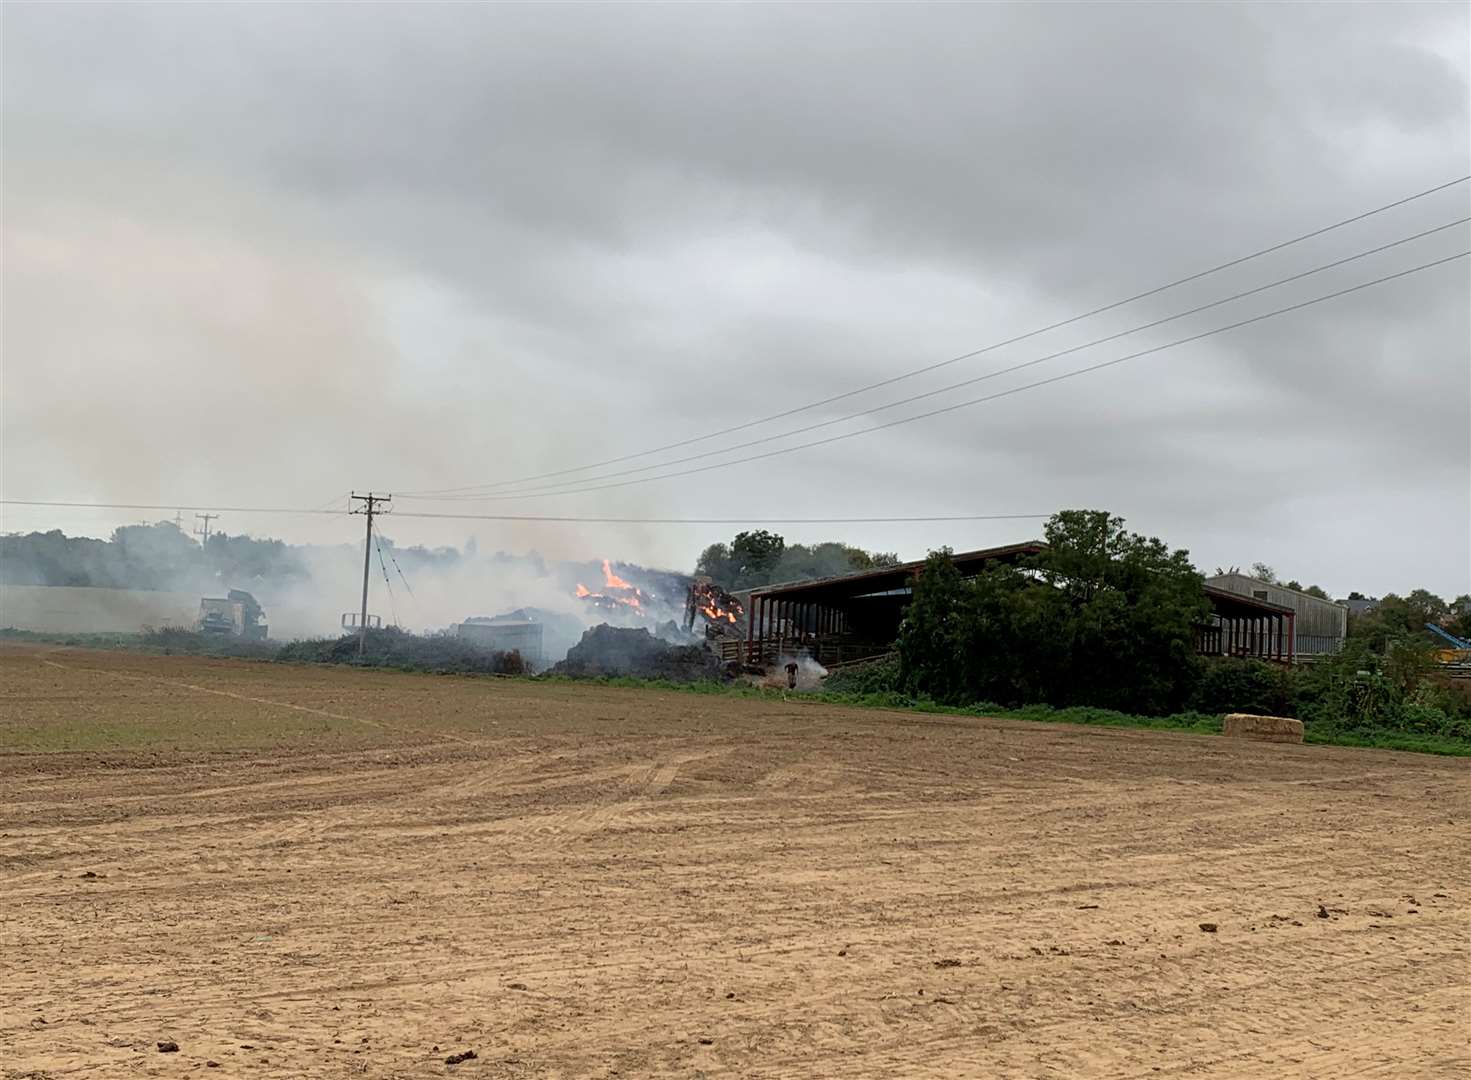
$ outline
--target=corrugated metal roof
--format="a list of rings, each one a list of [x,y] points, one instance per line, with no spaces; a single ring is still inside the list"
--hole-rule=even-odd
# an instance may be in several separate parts
[[[1237,592],[1206,584],[1203,591],[1218,614],[1241,613],[1242,609],[1250,613],[1277,614],[1294,614],[1294,609],[1266,601]]]
[[[818,579],[768,585],[750,591],[749,598],[769,599],[773,597],[812,599],[844,599],[893,591],[907,584],[924,566],[926,560],[918,560],[895,566]],[[1042,541],[1028,541],[1005,546],[953,554],[951,560],[963,575],[977,574],[986,563],[1039,553],[1047,547]]]

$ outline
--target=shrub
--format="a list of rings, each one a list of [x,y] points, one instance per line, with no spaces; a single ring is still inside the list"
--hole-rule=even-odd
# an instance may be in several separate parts
[[[1297,713],[1294,698],[1294,678],[1290,669],[1256,660],[1222,659],[1203,662],[1200,666],[1195,688],[1191,698],[1191,708],[1197,711],[1218,714],[1236,712],[1292,716]]]
[[[859,695],[880,694],[897,694],[900,690],[900,665],[897,656],[890,655],[871,661],[849,667],[831,674],[823,681],[823,690],[828,692]]]
[[[179,654],[242,658],[273,659],[279,646],[267,641],[238,637],[226,634],[209,634],[190,629],[171,627],[157,628],[145,627],[138,639],[145,648],[172,654]]]
[[[356,634],[332,638],[305,639],[284,644],[274,658],[284,661],[315,663],[338,663],[457,674],[523,674],[528,670],[519,652],[488,652],[447,634],[416,635],[394,627],[367,631],[364,654],[358,656],[359,642]]]

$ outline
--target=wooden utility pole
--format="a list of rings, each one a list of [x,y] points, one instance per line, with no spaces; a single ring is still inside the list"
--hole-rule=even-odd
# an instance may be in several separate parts
[[[202,528],[196,525],[195,534],[202,536],[202,544],[207,547],[210,533],[210,522],[217,519],[219,515],[215,514],[205,513],[203,514],[195,514],[196,521],[202,520]]]
[[[368,606],[368,598],[373,521],[375,513],[382,513],[391,501],[392,495],[380,495],[370,492],[363,496],[358,496],[354,491],[350,496],[350,513],[366,515],[366,527],[362,601],[360,613],[358,653],[359,658],[365,655]],[[357,503],[363,504],[358,508]]]

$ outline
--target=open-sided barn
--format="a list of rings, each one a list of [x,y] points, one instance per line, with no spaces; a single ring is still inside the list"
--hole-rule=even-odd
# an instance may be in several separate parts
[[[748,620],[745,640],[725,644],[726,659],[741,659],[750,664],[770,665],[783,657],[806,655],[829,667],[891,652],[912,593],[914,580],[926,563],[921,560],[890,567],[821,579],[770,585],[753,590],[744,598]],[[1196,649],[1204,655],[1250,657],[1288,663],[1301,654],[1334,651],[1331,635],[1320,633],[1318,615],[1312,614],[1314,633],[1307,649],[1299,648],[1299,606],[1256,595],[1256,589],[1243,590],[1210,580],[1203,591],[1213,614],[1197,630]],[[971,577],[996,564],[1013,563],[1046,550],[1041,540],[953,554],[952,562],[962,577]]]

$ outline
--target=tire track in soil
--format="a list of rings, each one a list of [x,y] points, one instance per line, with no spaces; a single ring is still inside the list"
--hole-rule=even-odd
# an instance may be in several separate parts
[[[40,662],[53,668],[86,672],[112,678],[169,686],[265,706],[279,708],[372,727],[384,731],[408,731],[428,736],[431,741],[445,741],[467,746],[480,745],[480,741],[466,738],[441,730],[424,729],[402,724],[391,724],[302,705],[247,695],[159,676],[138,675],[105,669],[62,664],[53,660],[42,658]]]
[[[1009,762],[1013,730],[979,725],[917,729],[903,740],[846,739],[845,729],[885,730],[867,714],[804,709],[803,732],[736,702],[729,723],[692,737],[680,707],[650,694],[633,733],[613,730],[572,686],[544,693],[569,714],[530,728],[500,705],[498,738],[385,768],[378,749],[328,756],[287,751],[239,754],[218,769],[261,770],[259,787],[188,767],[67,771],[59,756],[36,762],[67,821],[47,843],[113,855],[104,881],[0,882],[0,983],[49,1021],[35,1028],[28,1010],[0,1019],[3,1066],[60,1075],[167,1077],[216,1056],[223,1075],[436,1077],[446,1070],[429,1045],[475,1046],[487,1075],[741,1076],[1187,1078],[1460,1077],[1466,1064],[1459,1006],[1471,993],[1464,935],[1471,864],[1456,828],[1471,811],[1466,763],[1333,749],[1288,755],[1206,739],[1047,734],[1048,748]],[[438,701],[481,701],[475,686],[406,680],[403,700],[432,717]],[[0,831],[46,826],[44,805],[0,806]],[[129,805],[131,832],[106,807],[141,780],[163,790]],[[288,839],[263,873],[246,847],[270,834]],[[1319,891],[1351,913],[1321,922],[1302,907]],[[178,1036],[179,1060],[154,1054],[151,1037]],[[1268,929],[1273,912],[1303,917],[1303,927]],[[164,683],[164,693],[186,703],[193,690]],[[1218,935],[1195,929],[1202,916],[1221,923]],[[149,692],[147,709],[171,707]]]

